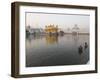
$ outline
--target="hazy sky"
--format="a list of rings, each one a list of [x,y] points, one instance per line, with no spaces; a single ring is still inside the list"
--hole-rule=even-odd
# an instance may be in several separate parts
[[[54,24],[54,25],[58,25],[58,27],[64,29],[62,30],[67,30],[68,28],[72,29],[73,28],[75,24],[77,24],[81,31],[89,32],[89,27],[90,19],[89,15],[78,15],[64,14],[56,14],[42,13],[26,13],[26,26],[30,25],[32,28],[45,28],[45,25]]]

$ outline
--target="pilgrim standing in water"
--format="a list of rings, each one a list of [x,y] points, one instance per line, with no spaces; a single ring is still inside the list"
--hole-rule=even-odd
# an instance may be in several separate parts
[[[83,52],[83,47],[80,45],[78,49],[78,51],[81,55]]]
[[[84,50],[85,49],[89,46],[88,45],[87,42],[85,42]]]

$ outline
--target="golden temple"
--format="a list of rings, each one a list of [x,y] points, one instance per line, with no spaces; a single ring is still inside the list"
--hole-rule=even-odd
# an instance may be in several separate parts
[[[45,32],[48,33],[57,33],[58,31],[58,25],[54,26],[56,25],[53,25],[49,24],[51,25],[46,25],[45,28]]]

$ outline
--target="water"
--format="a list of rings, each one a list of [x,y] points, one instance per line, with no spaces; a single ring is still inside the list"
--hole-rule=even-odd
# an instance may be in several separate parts
[[[26,67],[44,66],[54,66],[58,65],[56,66],[63,65],[76,65],[87,64],[89,60],[89,35],[76,35],[66,34],[62,36],[43,36],[43,35],[41,36],[37,35],[35,36],[31,35],[27,35],[26,40]],[[82,49],[80,52],[79,49],[80,45],[82,48]],[[86,48],[85,45],[85,41],[88,45]]]

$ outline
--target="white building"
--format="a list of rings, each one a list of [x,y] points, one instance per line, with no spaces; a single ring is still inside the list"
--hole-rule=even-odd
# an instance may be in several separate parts
[[[40,28],[32,28],[29,26],[27,26],[26,31],[27,33],[32,34],[40,34],[45,33],[44,29]]]
[[[79,31],[79,28],[77,24],[76,23],[72,29],[72,34],[74,35],[78,35]]]

